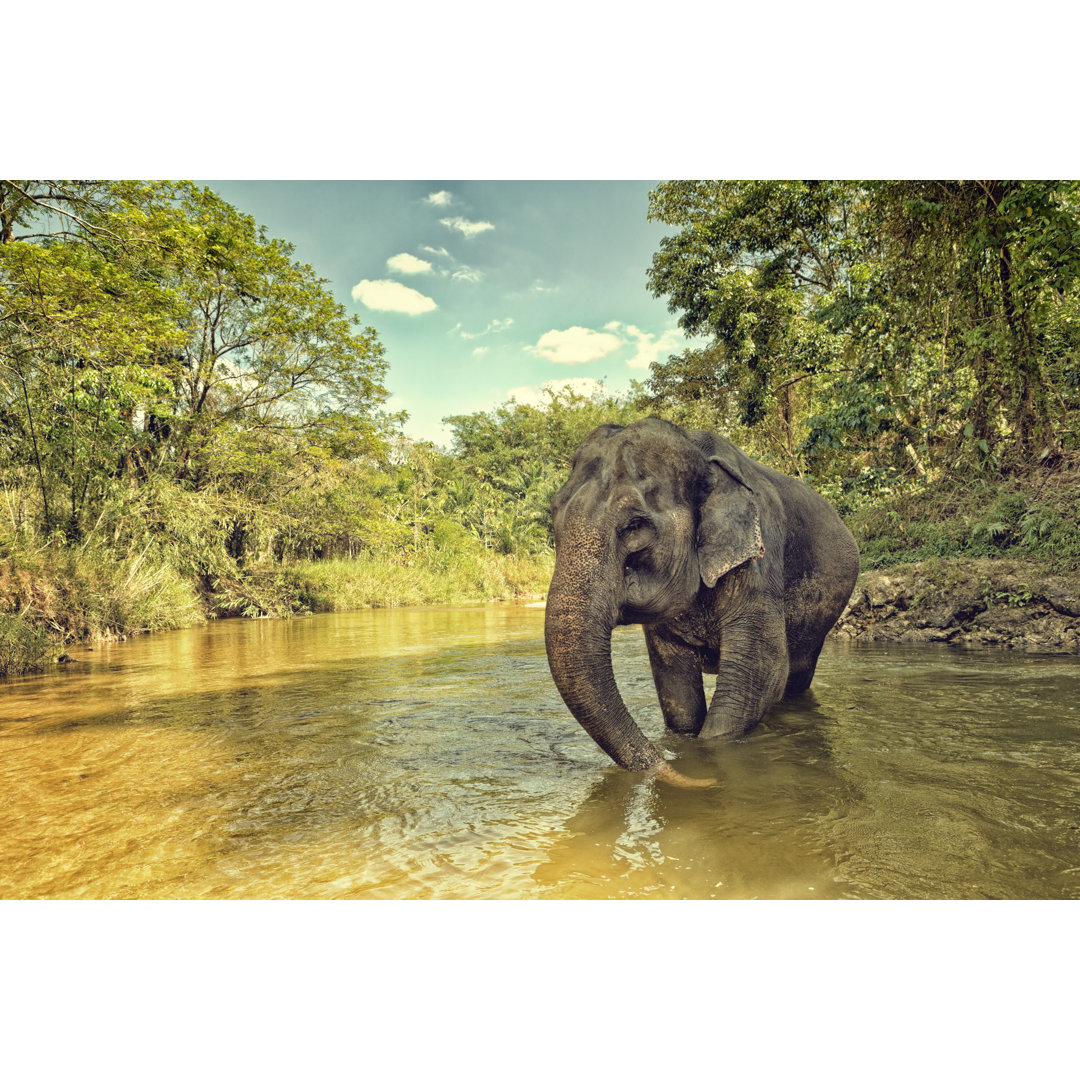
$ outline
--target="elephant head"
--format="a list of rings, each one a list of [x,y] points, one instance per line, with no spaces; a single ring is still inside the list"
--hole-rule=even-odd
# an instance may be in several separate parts
[[[569,479],[552,500],[557,560],[547,602],[545,637],[549,664],[558,689],[572,714],[614,762],[632,771],[656,771],[673,783],[680,779],[636,725],[617,689],[611,663],[611,632],[616,625],[660,622],[688,612],[703,588],[713,588],[725,574],[763,553],[757,501],[731,445],[720,440],[699,445],[673,424],[649,418],[625,427],[607,426],[596,429],[579,447]]]

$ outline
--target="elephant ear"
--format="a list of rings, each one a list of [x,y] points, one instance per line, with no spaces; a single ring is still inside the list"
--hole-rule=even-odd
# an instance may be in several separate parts
[[[701,578],[707,587],[713,587],[719,579],[737,567],[762,556],[765,551],[762,537],[758,501],[734,459],[715,455],[708,457],[709,474],[706,497],[701,507],[697,538],[698,555]]]

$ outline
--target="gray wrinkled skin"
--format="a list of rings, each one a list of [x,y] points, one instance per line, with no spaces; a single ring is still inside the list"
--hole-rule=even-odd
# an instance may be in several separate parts
[[[545,634],[551,672],[569,710],[614,762],[633,771],[653,771],[669,782],[684,780],[661,757],[628,713],[613,678],[609,654],[613,626],[643,623],[653,675],[666,724],[672,731],[704,737],[744,735],[786,694],[798,694],[810,685],[823,641],[851,595],[860,566],[856,543],[831,506],[804,483],[755,462],[726,439],[707,432],[686,431],[659,419],[644,419],[627,427],[603,426],[587,436],[576,454],[569,479],[552,500],[557,560],[547,603]],[[707,705],[702,673],[716,674],[716,690]]]

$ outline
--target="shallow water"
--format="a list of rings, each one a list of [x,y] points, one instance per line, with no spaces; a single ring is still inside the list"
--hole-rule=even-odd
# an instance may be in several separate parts
[[[690,775],[719,777],[716,789],[671,789],[615,769],[569,716],[550,680],[543,648],[543,611],[515,606],[359,611],[283,622],[232,620],[76,653],[81,662],[0,687],[0,898],[1080,898],[1080,662],[1076,658],[910,646],[827,645],[811,693],[777,709],[744,741],[709,744],[664,733],[639,628],[620,629],[613,644],[617,679],[642,728]]]

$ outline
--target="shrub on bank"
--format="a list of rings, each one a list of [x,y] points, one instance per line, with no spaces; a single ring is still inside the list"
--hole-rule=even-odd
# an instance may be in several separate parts
[[[22,614],[14,615],[0,611],[0,677],[21,674],[25,672],[41,670],[45,664],[54,658],[57,650],[55,642],[45,629],[33,623]]]
[[[45,547],[32,552],[20,551],[0,563],[0,677],[41,669],[70,643],[185,627],[216,617],[288,617],[293,614],[381,607],[430,605],[535,598],[545,595],[554,562],[551,554],[500,556],[476,544],[463,542],[460,550],[437,548],[411,556],[366,553],[357,558],[300,562],[290,565],[256,565],[212,580],[186,579],[172,566],[151,564],[140,556],[121,560],[100,547]]]
[[[324,560],[300,563],[276,572],[289,583],[296,600],[296,608],[314,612],[536,598],[545,595],[553,567],[553,556],[500,556],[482,550],[456,554],[451,560],[441,552],[407,561],[396,561],[388,557],[365,554],[353,560]]]
[[[194,590],[171,566],[151,564],[142,557],[120,558],[100,545],[74,548],[47,546],[36,551],[15,551],[0,567],[0,611],[17,618],[26,625],[42,628],[61,644],[176,628],[203,620],[203,611]]]
[[[1024,558],[1056,570],[1080,570],[1080,455],[1071,453],[1059,468],[1002,478],[996,481],[947,479],[931,482],[915,480],[843,506],[845,520],[858,540],[864,571],[935,558]]]

